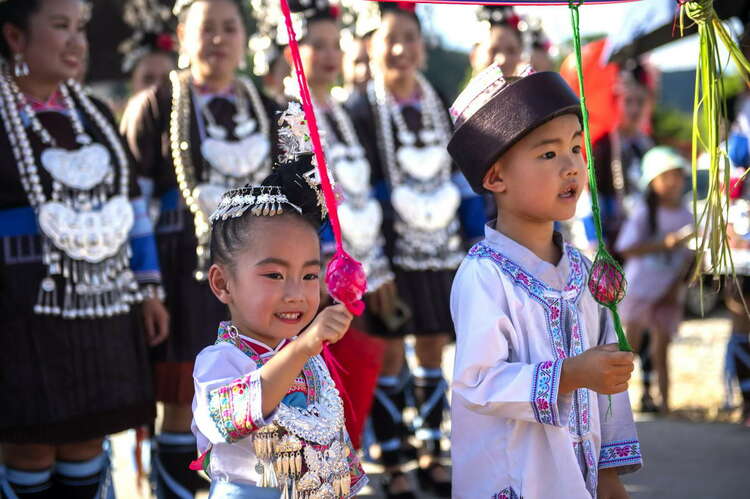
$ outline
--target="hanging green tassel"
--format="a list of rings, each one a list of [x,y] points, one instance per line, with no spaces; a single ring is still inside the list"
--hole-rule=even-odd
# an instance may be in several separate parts
[[[696,252],[697,265],[693,279],[700,283],[702,296],[702,273],[706,269],[717,278],[722,273],[729,273],[736,280],[727,231],[729,204],[728,187],[730,183],[729,161],[724,144],[727,134],[723,127],[727,117],[727,113],[723,80],[724,69],[719,50],[720,43],[724,45],[747,84],[750,71],[750,64],[726,29],[713,8],[713,0],[681,0],[680,25],[684,29],[685,16],[697,24],[700,43],[698,63],[696,74],[692,145],[693,208],[696,234],[702,234],[699,239]],[[697,161],[700,150],[705,150],[709,157],[709,187],[704,207],[698,212]]]
[[[586,106],[582,65],[581,45],[578,7],[582,2],[575,2],[571,1],[569,5],[571,13],[574,52],[576,57],[576,63],[587,160],[587,166],[592,212],[595,224],[598,246],[589,277],[588,286],[591,293],[596,301],[610,310],[612,314],[614,326],[618,341],[618,346],[621,351],[633,351],[624,332],[617,309],[617,305],[625,296],[627,284],[622,267],[607,251],[603,236],[596,178],[591,142],[588,112]]]

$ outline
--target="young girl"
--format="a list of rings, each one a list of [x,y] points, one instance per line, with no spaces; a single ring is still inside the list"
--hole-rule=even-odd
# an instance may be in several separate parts
[[[140,93],[131,100],[123,118],[122,130],[136,158],[138,175],[146,193],[160,200],[161,207],[156,232],[166,291],[166,302],[172,316],[171,338],[156,354],[155,375],[156,397],[164,406],[164,419],[155,440],[156,479],[159,490],[170,490],[175,494],[192,494],[206,483],[188,469],[195,443],[190,433],[193,361],[200,350],[213,341],[209,332],[226,314],[226,307],[215,299],[205,281],[208,260],[209,218],[224,191],[250,183],[257,184],[270,173],[277,106],[259,93],[252,81],[236,74],[246,55],[247,38],[241,2],[234,0],[179,0],[174,7],[179,20],[178,33],[183,71],[172,72],[169,79]]]
[[[203,350],[196,359],[194,374],[193,427],[206,472],[212,477],[211,497],[277,498],[290,492],[295,497],[351,497],[367,482],[345,429],[343,403],[320,354],[324,344],[338,342],[349,327],[352,317],[343,305],[328,306],[318,315],[321,261],[318,230],[325,213],[319,206],[319,184],[310,155],[287,151],[288,164],[282,165],[259,186],[228,190],[214,216],[211,245],[213,263],[209,270],[209,286],[219,300],[229,306],[231,321],[220,323],[217,343]],[[281,118],[289,123],[303,119],[289,111]],[[295,135],[287,128],[284,141],[287,145]],[[305,138],[295,144],[310,145]]]
[[[644,329],[650,329],[651,360],[658,376],[658,383],[661,396],[661,412],[667,412],[669,384],[667,360],[667,346],[676,333],[683,316],[685,286],[684,278],[691,259],[691,251],[683,245],[692,236],[692,214],[683,206],[685,161],[678,153],[667,147],[660,146],[650,149],[643,158],[642,167],[641,187],[646,193],[644,199],[624,225],[616,244],[616,250],[626,259],[625,272],[629,287],[627,295],[620,308],[623,322],[634,350],[639,350]]]

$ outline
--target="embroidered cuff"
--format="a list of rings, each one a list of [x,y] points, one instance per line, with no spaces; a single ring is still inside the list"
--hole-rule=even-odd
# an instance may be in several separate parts
[[[624,468],[617,471],[621,474],[630,473],[638,470],[642,465],[642,458],[640,444],[636,439],[631,441],[626,441],[614,442],[603,444],[601,449],[598,468],[600,469],[613,468]]]
[[[232,443],[246,437],[259,428],[267,424],[262,414],[262,393],[260,375],[260,371],[256,370],[250,374],[211,391],[209,395],[209,409],[211,417],[221,434],[227,442]],[[273,415],[266,419],[270,421]]]
[[[562,400],[558,400],[559,394],[558,392],[559,386],[563,359],[553,361],[545,361],[535,365],[531,391],[531,403],[535,418],[539,423],[557,426],[562,426],[567,423],[567,412],[566,408],[569,404]]]

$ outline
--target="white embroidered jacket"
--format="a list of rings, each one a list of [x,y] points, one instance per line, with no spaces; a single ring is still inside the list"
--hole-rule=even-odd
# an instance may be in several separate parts
[[[620,473],[636,471],[643,464],[627,392],[611,396],[611,414],[607,414],[609,398],[584,388],[565,396],[558,393],[562,362],[567,357],[577,355],[594,346],[616,341],[610,313],[596,303],[587,288],[587,269],[590,265],[575,248],[564,244],[563,256],[557,266],[545,262],[524,247],[493,229],[494,221],[485,228],[485,239],[473,247],[459,269],[454,281],[451,298],[451,310],[456,329],[457,343],[453,383],[452,424],[453,498],[561,498],[572,499],[596,497],[598,469],[617,467]]]

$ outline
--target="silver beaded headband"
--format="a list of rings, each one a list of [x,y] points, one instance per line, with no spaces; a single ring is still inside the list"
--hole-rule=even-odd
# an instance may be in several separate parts
[[[224,194],[218,207],[209,220],[211,224],[221,220],[240,217],[250,208],[252,216],[276,216],[284,213],[283,205],[290,206],[301,214],[301,208],[291,203],[278,186],[246,186],[241,188],[229,190]]]

